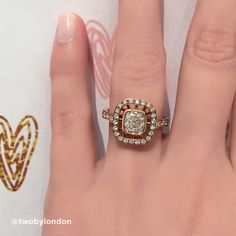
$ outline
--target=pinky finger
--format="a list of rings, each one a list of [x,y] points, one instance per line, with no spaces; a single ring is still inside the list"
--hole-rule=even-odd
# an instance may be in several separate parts
[[[93,138],[93,124],[91,103],[88,91],[88,85],[87,81],[88,75],[88,45],[86,29],[83,22],[80,17],[72,13],[65,13],[60,16],[52,57],[51,66],[52,90],[52,169],[51,167],[53,180],[56,180],[56,185],[60,186],[63,184],[66,186],[76,182],[84,182],[89,179],[88,175],[92,173],[93,168],[95,165],[95,146]]]

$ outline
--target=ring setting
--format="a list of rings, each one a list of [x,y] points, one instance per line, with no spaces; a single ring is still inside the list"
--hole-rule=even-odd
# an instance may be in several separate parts
[[[113,113],[111,113],[109,109],[104,109],[102,113],[102,117],[110,121],[112,128],[114,134],[117,140],[123,143],[128,144],[138,145],[145,144],[151,141],[157,129],[165,127],[169,125],[169,118],[157,119],[157,112],[155,108],[151,103],[141,99],[128,98],[120,101],[116,105]]]

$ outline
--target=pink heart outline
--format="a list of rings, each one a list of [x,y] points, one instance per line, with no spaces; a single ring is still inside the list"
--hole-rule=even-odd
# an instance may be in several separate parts
[[[98,92],[101,96],[105,99],[109,98],[110,94],[111,82],[111,76],[112,70],[113,56],[115,41],[115,32],[111,38],[104,26],[95,20],[89,20],[86,25],[89,39],[90,43],[90,46],[93,58],[94,74],[95,85]]]

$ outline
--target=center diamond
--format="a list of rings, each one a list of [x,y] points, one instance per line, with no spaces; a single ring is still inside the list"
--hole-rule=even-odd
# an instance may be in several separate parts
[[[123,123],[123,131],[128,134],[135,135],[141,135],[145,132],[146,128],[146,117],[144,112],[143,111],[135,110],[126,110],[124,114]]]

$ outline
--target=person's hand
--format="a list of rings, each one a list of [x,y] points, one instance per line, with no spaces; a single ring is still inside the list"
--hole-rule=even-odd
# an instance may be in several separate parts
[[[229,153],[225,146],[226,127],[233,105],[236,86],[236,0],[199,0],[189,32],[182,63],[174,121],[167,142],[163,142],[160,128],[150,144],[139,146],[118,143],[110,128],[108,148],[105,157],[96,162],[96,144],[91,101],[87,80],[89,59],[87,35],[84,24],[79,17],[71,13],[64,14],[60,19],[52,59],[51,75],[52,79],[52,147],[51,172],[45,208],[45,217],[51,219],[72,219],[72,225],[45,225],[43,232],[43,236],[145,236],[236,236],[236,177],[235,173],[236,159],[236,105],[234,109],[231,147]],[[113,110],[116,103],[121,99],[129,97],[144,99],[154,104],[158,112],[158,118],[162,118],[166,92],[165,69],[165,53],[163,43],[161,8],[160,0],[119,0],[119,12],[110,101],[110,108]]]

